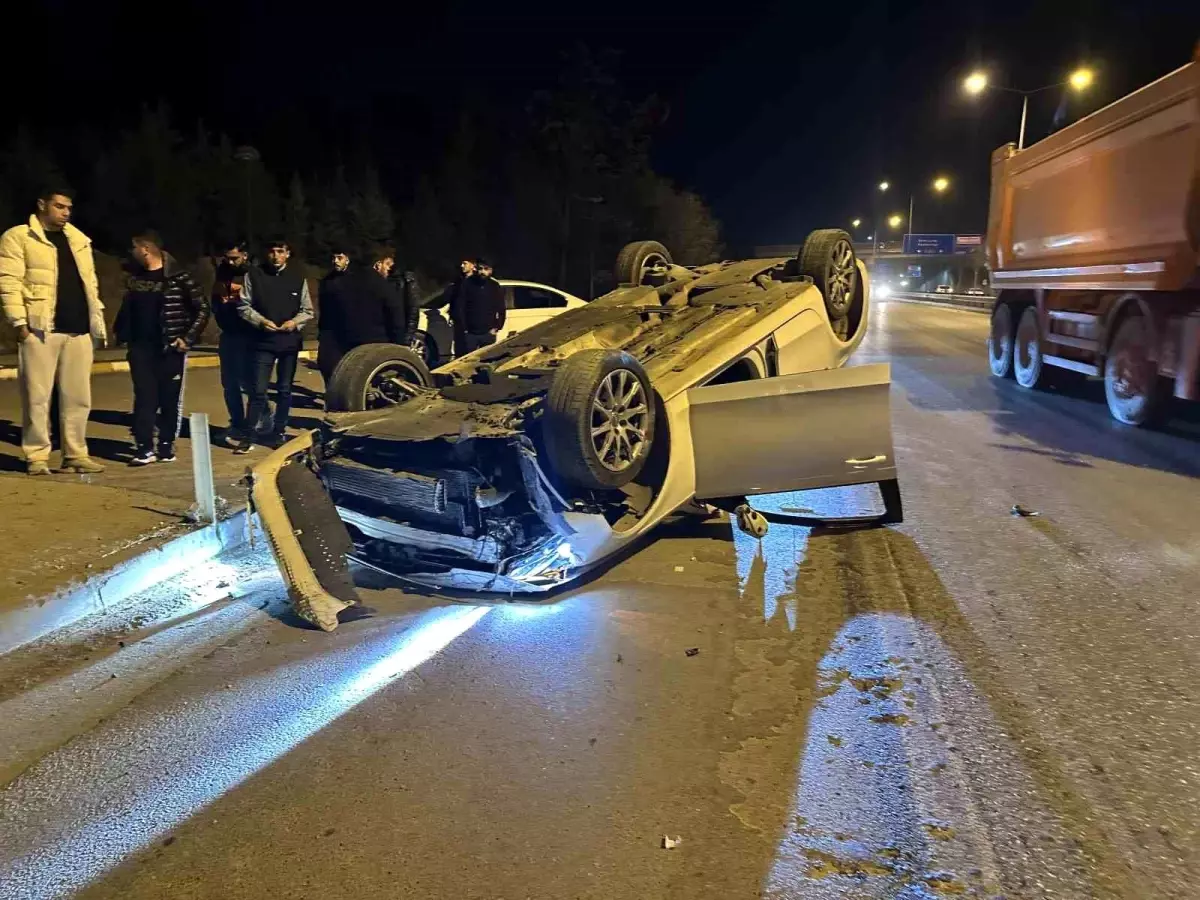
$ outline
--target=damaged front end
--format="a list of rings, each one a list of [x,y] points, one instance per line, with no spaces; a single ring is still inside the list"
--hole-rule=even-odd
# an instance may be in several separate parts
[[[570,507],[545,475],[531,440],[518,430],[488,429],[485,436],[441,436],[415,440],[329,427],[297,438],[255,468],[252,497],[300,616],[327,631],[336,627],[338,614],[359,601],[348,563],[353,562],[425,587],[513,594],[548,590],[569,580],[585,564],[588,548],[597,546],[609,536],[605,517]]]

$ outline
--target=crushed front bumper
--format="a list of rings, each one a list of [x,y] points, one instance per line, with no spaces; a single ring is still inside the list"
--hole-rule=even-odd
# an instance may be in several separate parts
[[[347,555],[353,548],[347,531],[318,477],[304,463],[313,442],[313,432],[307,432],[282,446],[251,470],[250,502],[258,515],[297,613],[300,617],[326,631],[333,631],[338,625],[338,613],[356,604],[358,596],[349,572]]]

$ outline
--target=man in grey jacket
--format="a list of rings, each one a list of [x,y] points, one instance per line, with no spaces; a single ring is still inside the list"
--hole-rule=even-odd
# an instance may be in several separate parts
[[[290,248],[286,240],[278,239],[267,242],[266,265],[251,267],[242,289],[239,310],[244,320],[255,329],[252,391],[246,419],[248,423],[258,423],[266,407],[268,386],[273,369],[276,375],[276,410],[273,430],[266,440],[275,445],[285,440],[285,430],[290,412],[292,388],[302,344],[301,330],[314,316],[307,280],[300,266],[289,266]],[[253,437],[248,435],[235,446],[234,453],[245,454],[253,448]]]
[[[30,475],[49,475],[51,395],[57,383],[60,406],[64,472],[99,473],[105,468],[89,458],[85,434],[91,407],[91,371],[94,339],[102,345],[106,339],[104,316],[90,240],[70,222],[73,207],[72,192],[61,186],[41,191],[35,212],[26,224],[8,229],[0,239],[0,304],[18,339],[19,378],[23,415],[22,448]]]

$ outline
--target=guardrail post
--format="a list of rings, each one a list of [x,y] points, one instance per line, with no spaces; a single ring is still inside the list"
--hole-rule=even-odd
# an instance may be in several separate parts
[[[206,413],[194,412],[189,416],[193,470],[196,498],[197,512],[202,522],[216,523],[216,504],[208,417]]]

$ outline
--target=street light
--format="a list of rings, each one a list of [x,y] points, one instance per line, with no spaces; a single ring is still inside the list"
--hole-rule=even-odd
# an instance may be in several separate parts
[[[1021,120],[1017,150],[1024,150],[1028,102],[1030,96],[1044,91],[1066,86],[1080,92],[1090,87],[1094,81],[1094,71],[1085,67],[1080,67],[1070,74],[1066,80],[1030,90],[1023,90],[990,84],[987,74],[981,71],[972,72],[963,82],[963,88],[968,95],[976,96],[989,88],[1021,95],[1023,99]]]
[[[891,228],[895,229],[900,227],[904,220],[900,214],[894,214],[888,218],[888,223]]]
[[[861,219],[855,218],[851,222],[852,228],[857,229],[861,224]]]
[[[944,194],[949,188],[951,183],[949,178],[943,175],[939,175],[932,180],[931,187],[936,194]],[[915,195],[910,192],[910,202],[908,224],[908,234],[913,234],[914,205]]]
[[[879,183],[878,188],[881,192],[886,192],[890,186],[889,182],[885,180]]]

